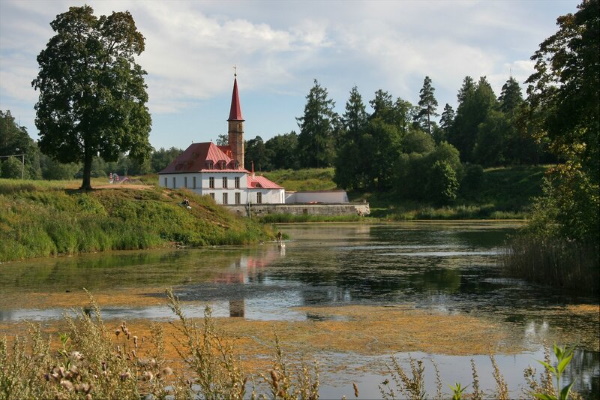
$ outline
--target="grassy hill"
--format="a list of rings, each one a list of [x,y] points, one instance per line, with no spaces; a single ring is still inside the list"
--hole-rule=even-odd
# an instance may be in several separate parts
[[[246,219],[237,217],[216,204],[207,196],[198,196],[186,190],[169,190],[149,185],[105,185],[105,180],[92,181],[92,185],[98,189],[88,192],[82,192],[76,189],[81,182],[47,181],[20,181],[0,179],[0,262],[27,258],[112,250],[136,249],[171,246],[175,245],[192,246],[235,244],[245,244],[267,239],[273,235],[269,228]],[[180,203],[186,195],[190,201],[192,210],[182,207]]]
[[[270,172],[265,172],[263,175],[270,180],[284,187],[288,191],[326,190],[336,189],[336,185],[333,181],[334,172],[334,168],[315,169],[289,170],[278,170]]]

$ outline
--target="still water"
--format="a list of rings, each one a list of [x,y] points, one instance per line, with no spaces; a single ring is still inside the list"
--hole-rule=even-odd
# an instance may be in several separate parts
[[[126,289],[146,291],[148,298],[162,296],[160,288],[172,287],[181,300],[211,304],[214,316],[242,318],[249,320],[317,321],[323,318],[322,314],[306,311],[298,307],[390,306],[410,305],[416,309],[446,314],[466,314],[501,322],[517,333],[523,352],[516,354],[497,354],[496,359],[510,388],[518,396],[523,385],[523,370],[543,358],[542,341],[553,337],[550,333],[567,327],[574,332],[579,348],[568,376],[576,381],[575,389],[592,398],[599,395],[598,317],[557,312],[571,306],[598,305],[598,300],[562,294],[518,280],[503,277],[498,266],[504,240],[518,228],[516,224],[483,222],[453,223],[435,223],[431,222],[371,225],[343,224],[281,225],[277,228],[291,237],[282,248],[272,242],[248,248],[237,247],[113,253],[0,264],[0,323],[24,320],[45,321],[60,318],[67,308],[50,303],[34,304],[26,301],[28,295],[67,293],[85,288],[94,294],[107,293]],[[494,389],[489,357],[479,354],[464,356],[415,352],[409,356],[425,360],[427,385],[435,385],[430,360],[436,363],[445,383],[471,382],[470,360],[475,359],[483,388]],[[321,398],[353,397],[352,391],[341,387],[345,378],[358,383],[361,390],[360,398],[379,398],[382,374],[358,368],[355,374],[345,372],[343,378],[325,374],[321,380]],[[103,306],[102,311],[104,319],[173,318],[166,305]],[[346,352],[322,356],[348,366],[386,361],[390,356],[360,356]],[[202,307],[183,308],[188,316],[203,316]],[[409,354],[395,353],[405,363]],[[435,394],[435,387],[427,386],[428,393]]]

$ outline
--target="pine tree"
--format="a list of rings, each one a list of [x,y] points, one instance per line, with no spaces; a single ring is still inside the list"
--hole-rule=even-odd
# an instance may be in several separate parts
[[[300,131],[298,138],[298,147],[300,160],[302,168],[319,168],[331,166],[334,162],[335,150],[334,124],[336,115],[333,109],[335,105],[334,101],[328,98],[328,91],[320,85],[315,78],[314,85],[306,97],[307,101],[304,110],[304,116],[297,118]]]
[[[438,104],[437,100],[435,98],[434,93],[435,89],[431,85],[432,81],[427,75],[424,80],[423,86],[420,92],[420,99],[418,103],[419,111],[415,119],[424,131],[432,135],[434,122],[431,119],[439,115],[436,111]]]

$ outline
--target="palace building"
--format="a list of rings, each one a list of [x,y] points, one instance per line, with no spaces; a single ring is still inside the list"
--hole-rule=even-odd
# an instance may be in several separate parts
[[[262,176],[258,176],[244,168],[244,120],[242,116],[237,84],[237,80],[235,76],[230,111],[228,121],[228,144],[224,146],[218,146],[211,142],[199,143],[193,143],[169,165],[159,173],[159,186],[175,189],[180,188],[185,188],[201,195],[207,195],[213,198],[217,204],[228,205],[267,204],[285,204],[285,189]]]

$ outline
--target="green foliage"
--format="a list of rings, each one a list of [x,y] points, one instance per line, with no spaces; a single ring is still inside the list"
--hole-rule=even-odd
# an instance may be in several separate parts
[[[460,151],[461,159],[464,162],[473,162],[473,150],[475,146],[479,125],[485,121],[491,111],[497,107],[497,101],[493,90],[485,77],[481,77],[476,85],[471,77],[467,76],[463,82],[463,86],[459,93],[459,103],[448,140],[452,144]]]
[[[271,158],[268,149],[260,136],[255,137],[257,138],[246,141],[245,146],[245,168],[250,171],[252,170],[259,171],[268,171],[272,169],[270,163]]]
[[[274,170],[283,169],[298,169],[300,165],[298,155],[298,135],[293,131],[287,134],[277,135],[265,142],[266,154],[270,157],[269,164]]]
[[[554,366],[548,361],[537,361],[543,365],[547,373],[554,377],[556,380],[556,385],[554,388],[554,393],[533,393],[533,396],[538,399],[547,400],[569,400],[571,393],[571,389],[575,381],[565,386],[562,386],[561,378],[567,367],[573,358],[573,348],[566,347],[564,348],[560,347],[555,344],[552,349],[556,358],[556,366]]]
[[[333,163],[335,155],[335,149],[334,124],[337,116],[333,110],[335,104],[333,100],[329,99],[327,90],[320,85],[315,78],[314,84],[306,98],[307,102],[304,109],[304,113],[302,117],[297,118],[300,130],[298,137],[298,151],[301,166],[305,168],[317,168],[330,167]]]
[[[435,122],[431,119],[439,115],[436,111],[438,104],[437,100],[435,98],[434,93],[435,89],[431,85],[432,81],[427,75],[424,80],[423,86],[420,92],[420,99],[418,103],[419,108],[419,112],[415,115],[415,119],[419,124],[422,130],[432,136],[433,134]]]
[[[153,172],[159,172],[168,166],[176,157],[182,153],[182,150],[174,147],[167,149],[161,148],[153,152],[151,158],[151,164]]]
[[[40,132],[40,148],[42,152],[63,163],[83,162],[83,189],[91,189],[90,181],[94,156],[99,154],[105,161],[117,161],[120,153],[129,152],[130,157],[141,161],[149,155],[151,147],[148,141],[151,119],[146,104],[148,98],[143,76],[147,73],[133,60],[144,51],[144,37],[138,32],[130,12],[115,12],[108,16],[95,17],[91,6],[70,7],[68,12],[58,15],[50,25],[56,33],[37,57],[40,68],[38,75],[31,84],[41,93],[36,107],[36,125]]]
[[[598,0],[590,0],[581,2],[576,13],[561,16],[557,19],[558,31],[540,44],[540,48],[532,55],[532,60],[536,62],[535,68],[536,72],[528,78],[528,98],[534,118],[540,125],[535,134],[539,139],[548,138],[551,151],[562,159],[570,161],[589,174],[593,183],[597,184],[599,175],[598,162],[600,158],[600,114],[598,110],[600,106],[600,43],[598,39],[600,32],[600,8]]]
[[[24,167],[21,161],[20,161],[15,157],[9,157],[0,162],[0,177],[7,179],[22,179],[24,172]]]
[[[21,166],[24,154],[24,161],[25,165],[23,177],[31,179],[39,179],[41,174],[40,165],[40,154],[37,146],[33,139],[29,136],[25,127],[19,126],[11,114],[10,110],[4,111],[0,110],[0,156],[16,156]],[[15,174],[14,166],[10,165],[10,172],[3,172],[2,177],[11,178],[22,178],[20,166],[18,175]],[[8,158],[0,157],[0,162],[6,162]]]
[[[117,189],[93,191],[88,193],[65,190],[63,184],[43,182],[33,184],[29,182],[2,180],[0,184],[0,229],[3,239],[0,243],[0,261],[64,254],[110,250],[138,249],[171,246],[176,242],[182,245],[193,246],[254,243],[272,236],[269,230],[252,221],[238,218],[205,197],[195,195],[186,191],[162,192],[158,189],[144,190]],[[192,204],[192,211],[178,205],[183,197],[188,197]]]
[[[463,392],[467,389],[468,385],[463,387],[460,383],[455,383],[454,385],[450,385],[450,389],[452,390],[452,400],[461,400],[463,397]]]
[[[42,154],[41,159],[41,163],[42,175],[43,179],[50,180],[69,180],[74,178],[77,172],[81,169],[81,165],[78,163],[61,163],[47,156]]]
[[[581,3],[578,13],[558,17],[559,31],[544,41],[532,58],[536,63],[536,72],[528,78],[529,100],[534,119],[540,123],[537,135],[539,139],[548,139],[551,151],[564,161],[552,170],[545,187],[544,196],[538,198],[531,227],[539,235],[546,237],[557,237],[572,241],[600,243],[600,202],[599,195],[600,171],[598,167],[600,156],[600,117],[597,111],[600,107],[599,80],[600,51],[597,37],[600,30],[600,8],[597,0]]]
[[[436,161],[432,166],[429,175],[426,190],[433,202],[439,204],[447,204],[454,201],[457,196],[459,184],[455,172],[447,161]]]

